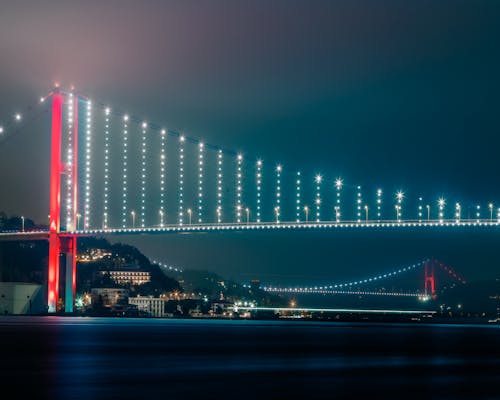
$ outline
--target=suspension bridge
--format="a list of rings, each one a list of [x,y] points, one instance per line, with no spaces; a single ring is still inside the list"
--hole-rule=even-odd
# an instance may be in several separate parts
[[[495,203],[450,201],[444,197],[410,196],[402,190],[388,194],[379,186],[368,190],[363,186],[349,183],[341,177],[328,177],[316,171],[300,171],[278,163],[266,162],[203,141],[95,101],[73,90],[67,91],[57,87],[26,110],[26,114],[18,113],[8,125],[0,125],[0,142],[21,130],[23,122],[29,120],[29,115],[48,110],[51,114],[51,150],[49,216],[48,229],[22,229],[0,233],[0,238],[11,239],[49,240],[48,283],[48,312],[55,312],[60,293],[64,292],[66,312],[71,312],[74,306],[76,286],[76,242],[78,237],[102,234],[140,234],[260,230],[393,229],[424,227],[500,227],[500,209]],[[350,288],[405,272],[405,268],[383,275],[348,283],[304,288],[282,288],[271,286],[263,288],[271,292],[293,292],[348,293]],[[424,262],[417,265],[433,272],[425,272],[425,296],[434,295],[434,264]],[[65,284],[59,281],[61,268],[65,268]]]

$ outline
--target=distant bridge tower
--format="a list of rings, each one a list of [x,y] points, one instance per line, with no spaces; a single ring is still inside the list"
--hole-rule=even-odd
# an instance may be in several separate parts
[[[51,159],[50,178],[50,199],[49,232],[48,286],[48,312],[53,313],[60,310],[57,309],[59,299],[61,258],[65,267],[65,312],[72,312],[75,298],[76,288],[76,235],[61,234],[61,175],[67,175],[68,187],[70,191],[68,197],[71,204],[67,230],[74,230],[77,213],[78,185],[77,172],[78,150],[78,98],[74,96],[65,96],[57,88],[52,97]],[[68,132],[72,140],[68,142],[70,161],[65,164],[62,159],[62,144],[63,106],[65,97],[72,111],[68,117],[72,119],[72,132]]]
[[[427,260],[424,265],[424,293],[429,296],[431,296],[434,300],[437,296],[435,290],[435,270],[434,261],[432,260]]]

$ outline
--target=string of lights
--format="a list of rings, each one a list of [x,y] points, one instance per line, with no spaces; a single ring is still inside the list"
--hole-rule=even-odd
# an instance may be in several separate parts
[[[283,166],[279,165],[276,168],[276,180],[275,197],[276,195],[275,202],[275,207],[274,209],[275,213],[276,223],[280,223],[281,205],[281,179],[282,167]]]
[[[184,149],[185,137],[180,135],[179,142],[179,190],[178,197],[178,221],[179,225],[183,225],[184,221],[184,198],[183,200],[184,192]]]
[[[109,155],[110,125],[110,109],[106,107],[105,112],[105,118],[104,141],[105,141],[104,148],[104,195],[103,216],[103,225],[106,230],[109,224],[108,213],[109,182]]]
[[[257,165],[256,170],[256,198],[256,222],[259,223],[261,222],[261,204],[262,182],[262,161],[258,160],[256,164]]]
[[[199,143],[198,148],[199,146],[198,163],[198,223],[202,224],[203,220],[203,175],[204,159],[203,161],[204,153],[204,147],[203,143]]]
[[[296,207],[296,221],[298,224],[301,220],[300,216],[301,212],[301,173],[299,170],[296,174],[296,199],[295,203]]]
[[[216,198],[217,204],[217,210],[216,208],[217,216],[217,220],[218,224],[222,224],[222,215],[223,211],[222,204],[223,197],[222,199],[223,169],[223,152],[220,148],[217,153],[217,200]]]
[[[166,130],[162,129],[160,138],[161,142],[160,153],[160,207],[159,211],[160,217],[160,227],[164,227],[165,215],[165,203],[166,199],[165,196],[166,174]]]
[[[74,97],[72,93],[70,93],[67,99],[67,141],[66,162],[67,166],[72,168],[73,164],[73,139],[74,103]],[[72,187],[73,189],[72,180],[72,173],[67,173],[66,184],[66,229],[69,230],[73,229],[72,222],[73,217],[72,214],[73,209],[72,205],[73,197]]]
[[[90,198],[91,190],[91,146],[92,140],[91,136],[92,132],[92,102],[89,100],[87,100],[86,121],[86,130],[85,171],[85,188],[84,211],[84,228],[89,230],[90,226],[90,210],[91,196]]]
[[[390,272],[371,276],[366,278],[346,282],[331,284],[307,286],[303,287],[291,287],[269,286],[264,286],[262,289],[266,291],[273,292],[291,293],[298,292],[311,292],[327,290],[347,288],[368,284],[382,280],[395,277],[395,276],[423,267],[427,260],[421,262],[394,270]]]
[[[242,166],[243,158],[242,154],[238,154],[237,159],[236,183],[236,209],[237,223],[241,223],[242,211]]]
[[[123,138],[122,161],[122,228],[127,228],[127,217],[128,207],[127,200],[128,192],[127,188],[128,182],[128,175],[127,171],[128,167],[128,159],[127,161],[128,153],[128,129],[129,116],[124,114],[123,119]]]

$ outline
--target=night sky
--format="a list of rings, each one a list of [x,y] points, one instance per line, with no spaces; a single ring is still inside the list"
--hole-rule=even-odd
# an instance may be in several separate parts
[[[489,201],[500,207],[499,171],[500,49],[500,3],[493,1],[255,1],[177,2],[155,1],[0,1],[0,125],[8,126],[15,113],[49,91],[55,81],[70,85],[103,102],[218,145],[294,169],[321,173],[330,180],[341,175],[347,183],[371,188],[381,186],[388,195],[402,188],[410,199],[422,194],[435,201],[441,196],[467,204],[482,204],[484,215]],[[306,232],[200,234],[109,238],[134,244],[151,257],[185,268],[209,269],[239,280],[255,278],[275,282],[334,282],[394,269],[434,255],[472,280],[497,277],[500,258],[498,249],[499,229],[447,229]],[[50,135],[43,117],[0,142],[0,209],[10,214],[24,214],[43,224],[48,214]]]

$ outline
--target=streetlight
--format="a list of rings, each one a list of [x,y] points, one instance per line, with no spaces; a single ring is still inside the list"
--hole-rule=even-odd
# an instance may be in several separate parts
[[[77,220],[77,230],[79,230],[79,227],[81,215],[82,214],[78,213],[76,214]]]
[[[133,228],[135,228],[135,211],[131,211],[132,221]]]
[[[396,215],[396,219],[399,223],[400,221],[400,210],[401,206],[397,205],[395,205]]]
[[[249,217],[250,211],[248,207],[244,210],[246,211],[247,223],[248,225],[249,223]]]
[[[426,206],[427,210],[427,220],[430,221],[430,205],[427,204]]]
[[[489,204],[490,214],[490,219],[492,222],[493,218],[493,204],[491,203]]]
[[[25,229],[25,223],[24,225],[25,220],[24,216],[21,216],[22,224],[22,230],[24,233]]]
[[[160,227],[163,227],[163,214],[164,216],[163,210],[160,209],[159,211],[160,217]]]
[[[366,221],[368,221],[368,205],[365,205],[364,207],[365,209]]]
[[[192,209],[190,208],[188,208],[187,211],[189,218],[189,225],[191,225],[192,221]]]
[[[306,219],[306,223],[308,223],[308,216],[309,210],[308,206],[304,206],[304,210]]]
[[[276,223],[279,223],[279,208],[277,205],[274,209],[276,217]]]

